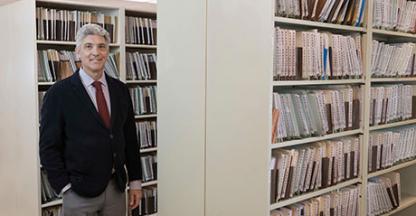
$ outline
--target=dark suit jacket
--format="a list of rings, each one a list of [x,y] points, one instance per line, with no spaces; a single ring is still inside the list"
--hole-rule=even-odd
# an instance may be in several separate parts
[[[95,197],[103,192],[111,178],[113,165],[115,169],[115,177],[120,191],[124,191],[127,180],[126,166],[129,180],[141,180],[142,176],[139,151],[137,140],[133,109],[129,91],[125,84],[106,75],[110,95],[111,107],[111,129],[106,128],[81,81],[78,71],[74,75],[55,84],[48,90],[45,96],[41,112],[40,139],[40,157],[42,166],[46,169],[49,181],[54,190],[59,193],[66,184],[71,183],[71,189],[80,195],[88,197]]]

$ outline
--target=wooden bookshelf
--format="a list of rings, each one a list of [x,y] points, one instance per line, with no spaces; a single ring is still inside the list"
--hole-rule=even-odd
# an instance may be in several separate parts
[[[270,210],[272,210],[280,208],[288,205],[307,200],[311,198],[319,196],[339,189],[358,183],[362,180],[358,178],[350,180],[349,180],[323,189],[321,189],[311,192],[290,198],[285,200],[279,201],[275,203],[270,206]]]
[[[370,126],[369,130],[372,131],[383,129],[390,128],[392,128],[401,126],[412,125],[416,123],[416,119],[412,119],[408,120],[402,121],[390,123],[374,126]]]
[[[379,29],[372,29],[372,33],[375,35],[388,36],[390,36],[396,39],[399,38],[412,39],[416,39],[416,35],[415,34],[402,32],[396,31],[387,30]]]
[[[271,149],[282,148],[292,146],[309,143],[315,142],[332,139],[338,138],[355,135],[361,134],[363,130],[359,129],[354,130],[348,131],[347,131],[330,134],[325,135],[321,136],[304,138],[305,139],[298,139],[289,141],[285,141],[280,143],[275,143],[271,145]]]
[[[278,202],[270,205],[270,211],[306,200],[359,182],[360,191],[361,195],[359,199],[359,215],[367,215],[367,187],[368,179],[377,176],[396,171],[406,172],[406,168],[413,167],[416,163],[415,159],[405,161],[394,165],[388,168],[374,172],[368,174],[368,146],[370,133],[384,129],[396,129],[403,126],[416,125],[416,119],[412,119],[384,124],[375,126],[369,126],[371,86],[375,84],[393,84],[397,83],[410,84],[416,83],[416,77],[371,77],[371,65],[372,43],[373,38],[379,40],[379,38],[391,41],[403,41],[416,42],[416,34],[377,29],[372,28],[372,18],[373,2],[367,2],[365,11],[367,15],[364,18],[365,27],[358,27],[341,25],[282,17],[277,17],[273,15],[273,25],[286,29],[304,30],[315,29],[319,31],[327,31],[335,33],[348,34],[360,33],[362,37],[363,66],[364,76],[362,79],[320,80],[284,80],[272,81],[272,88],[275,90],[280,87],[285,88],[295,86],[299,88],[310,86],[351,85],[360,85],[362,90],[361,112],[362,118],[361,123],[362,127],[358,130],[348,131],[326,135],[318,137],[309,137],[270,144],[270,150],[281,148],[292,147],[325,140],[335,139],[347,136],[355,136],[359,135],[361,137],[360,160],[360,173],[358,179],[332,186],[336,188],[326,188]],[[415,195],[403,194],[400,207],[390,212],[382,215],[392,215],[406,208],[416,204],[416,199]],[[402,185],[403,188],[409,185]]]
[[[412,82],[416,82],[416,77],[399,77],[395,78],[371,78],[371,82],[374,83],[401,83]]]
[[[125,44],[126,48],[134,48],[149,49],[157,49],[157,45],[149,45],[133,44],[126,44],[126,46]]]
[[[356,27],[352,26],[335,24],[330,23],[316,22],[318,21],[303,20],[291,18],[281,17],[275,17],[274,20],[276,23],[281,24],[294,26],[303,27],[309,27],[321,29],[329,29],[341,31],[356,32],[363,32],[363,33],[367,31],[365,28],[361,27]]]
[[[407,167],[412,166],[416,164],[416,159],[412,159],[412,160],[396,164],[388,168],[384,169],[374,172],[368,174],[368,178],[369,178],[382,175],[388,173],[396,171],[400,169],[406,168]]]
[[[339,85],[358,84],[363,84],[365,83],[364,79],[342,79],[338,80],[301,80],[275,81],[273,83],[274,86],[299,86],[318,85]]]
[[[41,208],[42,206],[42,208],[46,208],[59,205],[62,205],[63,200],[62,199],[58,199],[56,200],[55,200],[42,204]]]
[[[157,80],[126,80],[126,82],[125,80],[126,84],[156,84],[157,82]]]
[[[403,194],[402,195],[400,205],[400,206],[392,211],[391,211],[387,213],[381,215],[383,216],[387,216],[394,215],[399,212],[403,210],[416,204],[416,197],[415,195]]]
[[[145,114],[141,115],[137,115],[136,114],[135,119],[144,119],[153,118],[157,117],[157,114]]]
[[[37,40],[37,44],[48,45],[64,45],[75,46],[76,44],[76,42],[74,41],[60,41],[44,40]],[[121,44],[111,43],[108,45],[111,47],[119,47],[120,45]]]

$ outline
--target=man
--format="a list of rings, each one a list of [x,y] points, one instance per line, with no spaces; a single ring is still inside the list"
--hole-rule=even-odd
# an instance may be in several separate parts
[[[109,51],[110,36],[100,25],[86,24],[78,32],[76,38],[76,53],[80,58],[82,67],[70,77],[56,83],[50,88],[45,96],[41,114],[40,139],[40,155],[41,163],[46,171],[51,185],[57,193],[61,193],[63,197],[63,209],[64,215],[77,216],[95,215],[112,216],[124,216],[126,212],[126,197],[124,192],[128,178],[129,182],[129,208],[137,208],[141,199],[141,182],[142,174],[132,104],[128,89],[123,83],[104,74],[104,67]]]

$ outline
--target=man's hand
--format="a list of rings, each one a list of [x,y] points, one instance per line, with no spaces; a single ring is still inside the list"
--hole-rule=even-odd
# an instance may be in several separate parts
[[[129,207],[130,209],[134,209],[139,206],[140,202],[141,202],[142,194],[142,190],[140,189],[130,189],[129,192]]]

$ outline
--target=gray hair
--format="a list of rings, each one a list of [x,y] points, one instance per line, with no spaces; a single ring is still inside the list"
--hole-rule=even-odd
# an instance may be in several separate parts
[[[110,41],[110,36],[108,32],[102,27],[100,25],[94,24],[84,24],[78,31],[76,37],[76,46],[78,49],[81,45],[84,38],[89,35],[96,35],[104,37],[108,48]]]

